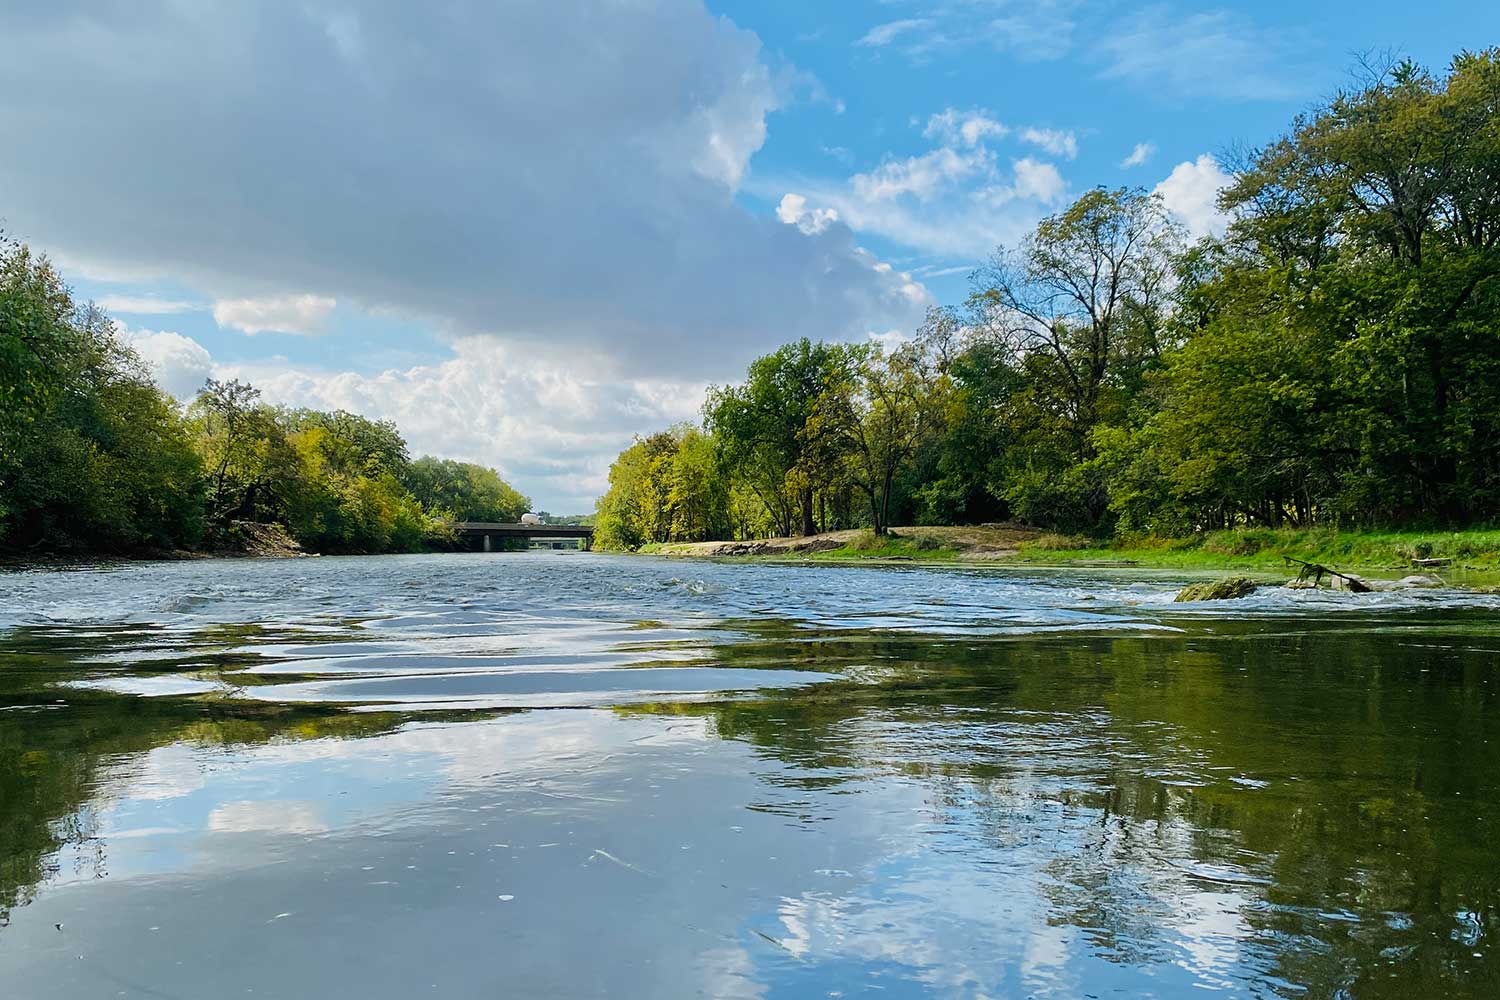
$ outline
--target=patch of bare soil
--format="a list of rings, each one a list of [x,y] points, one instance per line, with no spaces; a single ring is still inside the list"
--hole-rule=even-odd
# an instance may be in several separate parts
[[[1020,542],[1036,538],[1041,533],[1034,529],[1012,524],[988,524],[976,526],[953,527],[937,526],[912,526],[891,528],[892,535],[907,540],[930,538],[945,548],[957,550],[958,558],[977,561],[1003,559],[1014,555]],[[841,549],[867,534],[867,529],[852,529],[807,536],[738,541],[675,543],[661,546],[661,554],[712,558],[744,556],[788,556]]]
[[[284,527],[278,524],[263,524],[244,521],[236,521],[230,523],[230,531],[235,543],[225,554],[245,555],[257,557],[288,558],[309,555],[288,533]]]

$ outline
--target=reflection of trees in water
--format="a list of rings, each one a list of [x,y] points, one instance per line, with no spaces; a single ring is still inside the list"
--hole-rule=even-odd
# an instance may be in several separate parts
[[[108,842],[100,835],[99,820],[116,793],[125,762],[158,747],[180,742],[231,750],[277,738],[355,737],[389,731],[398,720],[390,713],[348,714],[314,707],[298,708],[214,698],[128,697],[54,685],[109,670],[114,658],[127,658],[131,650],[152,650],[154,659],[130,662],[130,674],[165,674],[208,669],[232,669],[252,660],[241,651],[252,642],[286,641],[294,636],[251,626],[215,626],[208,629],[174,634],[138,627],[17,630],[0,638],[0,703],[6,707],[0,715],[0,927],[7,923],[11,910],[30,901],[41,884],[60,875],[103,877],[108,873]],[[321,639],[297,634],[297,642]]]
[[[1500,870],[1491,845],[1500,842],[1500,690],[1492,681],[1495,654],[1451,618],[1443,625],[1383,622],[1367,630],[1303,622],[1225,623],[1177,637],[1046,636],[1023,639],[937,639],[851,632],[814,642],[769,625],[761,638],[717,650],[733,666],[770,662],[805,669],[838,670],[861,679],[716,705],[655,707],[710,716],[719,736],[743,741],[798,769],[782,781],[812,789],[885,772],[924,780],[934,813],[947,828],[961,827],[977,852],[1034,850],[1044,863],[1051,920],[1084,929],[1103,955],[1126,962],[1189,956],[1211,936],[1290,992],[1427,995],[1461,994],[1497,969],[1482,940],[1500,921]]]
[[[1038,858],[1050,922],[1083,929],[1101,955],[1123,962],[1193,957],[1194,934],[1236,937],[1243,963],[1320,996],[1347,989],[1360,996],[1464,994],[1495,969],[1486,940],[1500,915],[1500,875],[1491,846],[1500,841],[1500,691],[1491,675],[1496,658],[1457,621],[1438,628],[1327,629],[1303,622],[1216,623],[1178,636],[1048,635],[997,639],[804,630],[781,623],[734,623],[745,640],[713,647],[719,665],[829,671],[849,679],[719,703],[645,706],[624,713],[703,715],[717,733],[791,767],[766,770],[786,794],[771,805],[801,823],[819,823],[829,792],[877,773],[918,781],[935,820],[974,865],[1002,863],[1025,851]],[[108,846],[97,834],[119,761],[178,741],[231,748],[278,738],[358,737],[390,730],[398,718],[200,698],[130,698],[102,693],[48,689],[116,657],[134,673],[232,670],[261,656],[245,651],[258,644],[351,640],[341,629],[312,636],[227,625],[213,631],[169,635],[143,628],[17,632],[3,638],[0,702],[15,706],[0,717],[0,912],[26,902],[60,864],[80,864],[83,875],[107,872]]]

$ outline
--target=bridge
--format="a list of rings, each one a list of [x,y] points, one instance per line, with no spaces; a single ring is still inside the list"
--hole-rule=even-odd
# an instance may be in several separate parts
[[[493,539],[497,537],[506,538],[544,539],[577,539],[580,549],[589,550],[595,530],[591,526],[487,522],[454,522],[453,527],[461,538],[481,538],[484,552],[492,551]]]

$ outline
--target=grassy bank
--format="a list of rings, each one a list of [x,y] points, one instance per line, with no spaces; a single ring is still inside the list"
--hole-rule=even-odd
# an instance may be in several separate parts
[[[1446,569],[1500,573],[1500,530],[1432,531],[1339,531],[1332,529],[1241,529],[1205,533],[1181,538],[1132,536],[1106,542],[1048,534],[1020,543],[1016,560],[1037,565],[1067,565],[1094,562],[1126,562],[1149,567],[1195,569],[1282,570],[1285,556],[1350,569],[1392,572],[1411,570],[1416,559],[1449,559]]]
[[[1135,536],[1106,541],[1044,533],[1020,527],[977,527],[903,527],[882,538],[867,530],[834,532],[805,538],[726,543],[669,543],[647,546],[640,551],[658,555],[810,561],[856,561],[985,562],[1057,567],[1082,566],[1138,566],[1143,568],[1249,572],[1261,575],[1286,574],[1285,556],[1375,575],[1397,576],[1414,571],[1414,560],[1448,559],[1436,572],[1500,578],[1500,530],[1434,531],[1339,531],[1331,529],[1248,529],[1210,532],[1182,538]]]

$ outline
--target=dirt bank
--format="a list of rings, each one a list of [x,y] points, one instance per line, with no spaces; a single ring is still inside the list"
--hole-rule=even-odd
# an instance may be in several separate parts
[[[913,526],[893,528],[885,539],[876,538],[868,529],[854,529],[807,536],[744,541],[668,543],[653,547],[650,551],[661,555],[718,558],[742,556],[789,557],[820,554],[872,558],[904,559],[909,558],[943,558],[969,560],[988,560],[1008,558],[1017,554],[1019,544],[1039,537],[1040,533],[1034,529],[1004,524],[965,527]]]

